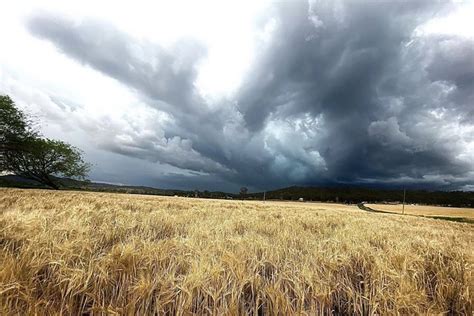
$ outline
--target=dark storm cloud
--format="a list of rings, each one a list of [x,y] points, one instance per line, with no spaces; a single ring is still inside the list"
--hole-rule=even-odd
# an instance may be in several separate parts
[[[456,119],[447,113],[445,119],[435,122],[429,111],[445,108],[458,111],[472,127],[474,58],[472,42],[454,37],[446,38],[413,39],[413,33],[417,26],[447,7],[430,1],[397,3],[355,2],[340,3],[322,1],[310,9],[305,3],[285,3],[277,8],[279,29],[243,88],[239,103],[247,125],[252,130],[261,130],[274,116],[307,113],[323,117],[325,136],[315,141],[319,152],[326,161],[328,179],[352,182],[364,178],[389,179],[403,176],[417,179],[430,174],[463,176],[472,170],[474,157],[461,161],[455,157],[465,148],[455,131],[437,129]]]
[[[264,125],[266,117],[277,108],[289,105],[292,112],[302,112],[309,111],[315,113],[324,112],[331,117],[344,118],[372,104],[378,82],[384,75],[399,66],[399,56],[403,43],[409,41],[412,33],[422,16],[435,10],[432,4],[423,6],[416,2],[399,4],[385,3],[381,5],[372,1],[368,3],[359,2],[355,3],[322,2],[311,8],[304,2],[285,2],[275,8],[278,28],[265,54],[261,57],[244,88],[239,101],[248,125],[251,129],[259,129]],[[311,17],[317,19],[320,24],[313,23]]]
[[[142,41],[138,41],[107,25],[92,21],[76,23],[50,15],[39,15],[31,18],[28,24],[33,34],[51,41],[67,55],[94,68],[136,90],[152,106],[169,113],[172,118],[157,139],[137,133],[127,138],[128,145],[111,141],[102,147],[123,154],[166,163],[182,168],[206,172],[206,184],[211,178],[228,183],[245,184],[256,188],[273,187],[291,184],[340,183],[384,183],[398,185],[402,183],[421,184],[426,187],[457,188],[474,181],[474,152],[465,145],[473,143],[474,71],[473,40],[451,36],[415,36],[415,30],[428,20],[450,9],[451,4],[428,1],[392,2],[356,2],[320,1],[313,3],[290,1],[273,5],[262,24],[274,23],[275,28],[268,41],[261,42],[255,62],[233,100],[223,100],[219,107],[210,107],[195,89],[196,65],[206,52],[201,45],[192,41],[181,41],[170,50]],[[183,160],[187,153],[192,153],[192,161]]]

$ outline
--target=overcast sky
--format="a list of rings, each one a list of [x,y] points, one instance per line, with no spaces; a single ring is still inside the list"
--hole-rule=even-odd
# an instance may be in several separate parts
[[[64,140],[82,149],[87,160],[94,164],[89,178],[95,181],[171,188],[237,191],[243,185],[254,191],[292,185],[345,184],[474,190],[474,2],[424,1],[160,1],[36,1],[9,1],[3,4],[0,15],[0,94],[9,94],[19,106],[39,118],[43,135]]]

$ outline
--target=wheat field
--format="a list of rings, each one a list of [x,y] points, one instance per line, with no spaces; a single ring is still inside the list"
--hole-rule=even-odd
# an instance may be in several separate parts
[[[104,314],[131,315],[163,314],[174,315],[223,315],[358,314],[362,315],[454,313],[472,315],[473,285],[472,269],[474,261],[473,225],[416,217],[364,212],[355,207],[332,204],[234,201],[63,191],[0,189],[0,313],[6,315],[20,314],[53,315]]]
[[[474,219],[474,209],[470,208],[444,207],[439,206],[421,205],[413,205],[409,204],[405,206],[405,214],[417,215],[426,216],[435,216],[458,217],[465,218]],[[402,204],[393,205],[391,204],[365,204],[370,208],[383,211],[397,213],[402,213]]]

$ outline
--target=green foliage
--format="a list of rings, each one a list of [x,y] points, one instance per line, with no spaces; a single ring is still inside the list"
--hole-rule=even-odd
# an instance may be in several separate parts
[[[20,110],[16,108],[14,103],[9,96],[0,95],[0,171],[7,170],[6,163],[6,153],[16,150],[20,147],[22,147],[22,142],[26,139],[31,138],[36,136],[36,134],[30,126],[31,124],[24,113]]]
[[[32,130],[25,114],[20,110],[16,108],[14,103],[9,96],[0,95],[0,140],[4,142],[13,138],[22,138],[34,134]]]
[[[30,122],[25,114],[16,108],[14,102],[7,96],[0,96],[0,138],[2,141],[0,170],[5,171],[12,172],[17,175],[43,183],[58,190],[59,186],[55,180],[55,176],[85,178],[89,170],[90,165],[83,161],[81,151],[73,146],[64,142],[40,137],[33,129]]]
[[[12,170],[17,175],[38,181],[57,189],[58,185],[56,184],[52,175],[59,176],[85,178],[89,169],[89,165],[83,161],[80,151],[72,145],[56,140],[37,138],[30,138],[23,141],[20,150],[8,151],[6,156],[8,170]]]

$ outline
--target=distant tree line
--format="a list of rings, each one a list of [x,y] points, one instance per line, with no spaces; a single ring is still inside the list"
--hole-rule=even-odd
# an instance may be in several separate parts
[[[294,186],[290,187],[266,192],[266,199],[281,200],[297,200],[302,197],[305,201],[315,201],[330,202],[349,203],[354,204],[364,202],[403,202],[403,190],[392,190],[376,189],[356,187],[304,187]],[[415,190],[406,190],[406,203],[411,204],[415,203],[422,204],[462,207],[474,207],[474,192],[454,191],[437,191]],[[263,199],[263,193],[247,194],[247,198],[254,199]]]

